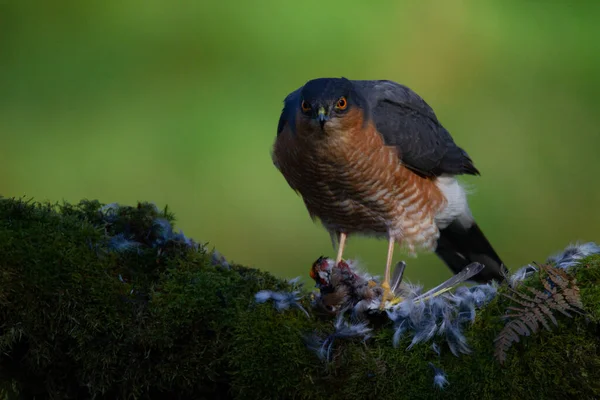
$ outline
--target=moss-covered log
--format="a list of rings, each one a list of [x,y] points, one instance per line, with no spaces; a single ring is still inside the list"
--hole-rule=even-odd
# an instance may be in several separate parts
[[[260,290],[291,291],[291,284],[258,270],[218,262],[206,249],[172,230],[173,216],[146,203],[133,207],[104,206],[92,200],[75,205],[49,205],[14,199],[0,199],[0,388],[10,396],[25,398],[94,398],[340,399],[428,399],[432,398],[479,399],[527,399],[600,398],[600,257],[587,257],[569,271],[576,276],[585,313],[571,318],[557,316],[558,327],[523,338],[512,346],[503,365],[494,358],[494,339],[505,325],[501,318],[510,302],[499,295],[481,311],[465,333],[473,353],[457,357],[448,351],[434,352],[429,341],[406,350],[410,337],[393,348],[391,322],[377,328],[369,340],[339,340],[334,343],[331,361],[323,362],[305,344],[306,335],[332,333],[334,320],[312,312],[308,292],[300,302],[310,315],[295,307],[280,313],[271,303],[257,304],[254,295]],[[449,384],[441,390],[435,387],[429,361],[445,371]],[[537,278],[531,278],[524,283],[534,285]]]

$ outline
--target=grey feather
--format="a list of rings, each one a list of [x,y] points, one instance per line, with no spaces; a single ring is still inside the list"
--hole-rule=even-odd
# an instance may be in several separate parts
[[[439,176],[443,174],[469,174],[478,175],[479,173],[468,154],[461,148],[456,145],[449,132],[442,126],[433,110],[421,97],[408,87],[391,81],[383,80],[376,80],[366,81],[352,81],[357,89],[366,100],[368,111],[377,129],[387,145],[397,147],[400,158],[406,166],[415,172],[425,176]]]

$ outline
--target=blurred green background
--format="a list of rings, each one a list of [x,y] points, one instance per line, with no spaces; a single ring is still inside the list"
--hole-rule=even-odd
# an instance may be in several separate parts
[[[270,152],[284,96],[313,77],[344,76],[353,79],[389,79],[404,83],[423,96],[455,139],[471,155],[483,176],[462,179],[474,189],[469,201],[478,223],[511,269],[534,260],[540,261],[574,241],[600,241],[600,187],[598,183],[600,134],[600,8],[597,2],[448,1],[238,2],[125,0],[117,1],[0,2],[0,194],[4,196],[32,196],[38,200],[75,201],[84,198],[132,204],[141,199],[172,207],[184,233],[219,249],[229,260],[271,271],[283,277],[306,276],[311,263],[322,254],[334,256],[327,232],[311,221],[300,200],[271,164]],[[351,238],[345,258],[356,258],[373,273],[383,274],[387,246],[383,241]],[[433,254],[408,260],[407,278],[431,286],[451,275]],[[396,251],[395,261],[406,258]]]

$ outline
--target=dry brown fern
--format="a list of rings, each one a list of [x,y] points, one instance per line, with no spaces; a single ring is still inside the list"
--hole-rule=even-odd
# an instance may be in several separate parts
[[[539,276],[545,290],[528,287],[526,288],[532,295],[507,287],[511,294],[501,294],[522,307],[510,306],[506,309],[513,311],[502,318],[510,320],[495,339],[495,356],[501,364],[505,361],[507,352],[514,342],[520,342],[520,336],[530,336],[532,332],[537,334],[540,324],[550,332],[551,328],[548,319],[557,327],[558,323],[553,312],[559,312],[570,318],[573,316],[568,312],[583,313],[579,290],[576,284],[576,279],[568,274],[564,270],[548,264],[539,266]]]

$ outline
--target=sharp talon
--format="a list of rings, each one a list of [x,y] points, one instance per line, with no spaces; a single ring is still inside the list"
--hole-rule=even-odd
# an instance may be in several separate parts
[[[390,299],[390,304],[393,305],[399,304],[399,303],[403,301],[403,298],[401,297],[394,297],[391,301]]]
[[[380,304],[380,310],[384,309],[386,305],[386,302],[390,301],[390,302],[394,300],[394,296],[390,288],[389,282],[385,281],[381,284],[381,288],[383,289],[383,292]]]

